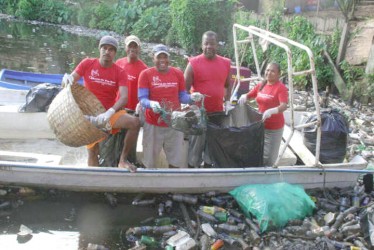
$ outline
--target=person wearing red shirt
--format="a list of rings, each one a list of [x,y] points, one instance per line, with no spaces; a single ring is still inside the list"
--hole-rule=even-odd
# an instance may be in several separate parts
[[[184,73],[187,89],[192,93],[197,91],[204,95],[204,106],[207,112],[208,120],[213,121],[218,117],[222,117],[224,109],[223,101],[226,100],[226,108],[228,108],[230,97],[230,69],[231,63],[230,59],[217,55],[218,44],[216,32],[208,31],[202,35],[202,54],[195,57],[190,58]],[[205,132],[201,135],[193,135],[189,137],[188,164],[191,167],[199,168],[203,161],[206,167],[212,164],[208,152]]]
[[[275,162],[278,156],[280,146],[282,138],[285,121],[284,119],[283,112],[287,109],[288,97],[288,91],[286,87],[279,79],[281,73],[279,64],[275,63],[269,63],[265,71],[265,81],[258,84],[251,90],[247,93],[242,95],[239,99],[239,104],[244,105],[248,99],[255,99],[258,105],[259,112],[263,113],[262,118],[264,122],[265,131],[264,142],[264,166],[272,166]]]
[[[138,95],[142,108],[145,108],[145,122],[143,128],[143,150],[144,154],[143,165],[147,168],[156,168],[155,163],[162,149],[164,150],[170,168],[171,167],[182,167],[186,164],[183,162],[182,151],[184,136],[182,132],[170,128],[160,113],[164,110],[170,112],[181,109],[181,103],[189,103],[192,101],[199,101],[203,98],[199,92],[192,95],[188,95],[185,86],[184,76],[182,71],[174,67],[169,66],[169,55],[168,48],[162,44],[158,44],[153,49],[154,56],[153,61],[155,66],[142,71],[139,78],[139,86]]]
[[[143,70],[147,68],[147,65],[139,58],[141,47],[140,39],[134,35],[126,36],[125,43],[125,48],[127,56],[116,61],[116,64],[125,70],[127,74],[128,99],[128,101],[124,108],[131,112],[135,112],[136,107],[138,103],[138,79],[140,74]]]
[[[127,161],[127,157],[132,146],[136,142],[140,126],[139,119],[128,114],[121,108],[127,103],[127,87],[126,83],[127,77],[126,72],[113,62],[118,48],[118,41],[114,38],[110,36],[105,36],[101,38],[99,45],[100,58],[88,58],[83,60],[72,73],[69,82],[75,84],[82,76],[84,80],[84,86],[95,95],[107,110],[107,111],[95,117],[88,117],[90,121],[98,127],[107,129],[112,134],[118,133],[120,129],[125,128],[128,132],[124,140],[124,146],[119,160],[118,167],[127,168],[131,171],[135,171],[136,167]],[[99,141],[87,146],[88,152],[88,166],[99,166],[98,158],[99,150]],[[116,101],[117,91],[121,97]]]

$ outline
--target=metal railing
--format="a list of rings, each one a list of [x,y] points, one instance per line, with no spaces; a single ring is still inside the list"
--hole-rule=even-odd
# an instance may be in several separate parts
[[[237,69],[236,81],[231,94],[231,99],[236,95],[241,81],[256,80],[262,79],[258,60],[257,56],[254,35],[263,41],[271,43],[283,49],[284,49],[287,59],[288,65],[287,70],[289,97],[289,105],[291,113],[291,132],[279,152],[278,158],[272,167],[278,167],[279,162],[290,142],[296,128],[301,128],[313,125],[317,125],[317,131],[315,160],[314,167],[320,167],[319,158],[320,154],[321,132],[321,123],[319,99],[316,74],[313,53],[307,46],[268,31],[254,26],[245,26],[238,24],[233,24],[233,34],[235,54],[235,61]],[[311,76],[313,91],[313,98],[317,119],[316,121],[306,124],[295,126],[294,119],[293,76],[307,75]],[[254,61],[257,73],[257,77],[252,77],[248,79],[240,79],[240,65],[238,44],[250,43],[251,45]],[[292,63],[292,53],[289,45],[291,45],[306,52],[309,58],[309,62],[310,68],[295,73]],[[239,30],[248,34],[244,40],[238,40],[237,34]]]

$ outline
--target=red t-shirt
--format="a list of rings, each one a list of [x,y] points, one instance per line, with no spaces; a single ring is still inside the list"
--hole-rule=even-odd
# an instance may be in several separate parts
[[[139,79],[139,88],[149,88],[149,100],[158,101],[161,107],[167,111],[176,110],[180,109],[179,92],[185,90],[185,83],[183,73],[182,71],[178,69],[173,67],[169,67],[169,71],[165,73],[158,72],[156,68],[152,67],[145,70],[141,72]],[[145,116],[145,120],[150,124],[157,126],[167,127],[168,125],[160,118],[160,114],[157,114],[152,111],[152,109],[146,109]]]
[[[95,58],[86,58],[76,67],[75,72],[84,78],[84,83],[85,87],[89,90],[96,96],[106,109],[110,108],[115,104],[116,100],[117,93],[120,86],[127,86],[126,82],[127,78],[126,73],[122,68],[115,64],[108,68],[105,68],[100,65],[99,59]]]
[[[128,97],[128,101],[124,108],[131,110],[135,110],[138,103],[138,79],[141,72],[142,71],[147,68],[147,66],[143,61],[139,60],[135,62],[129,63],[127,57],[125,57],[116,61],[116,64],[125,70],[127,74]],[[116,97],[119,98],[119,96]]]
[[[204,102],[205,108],[207,112],[218,112],[223,111],[223,101],[225,93],[225,86],[226,80],[230,73],[230,66],[231,64],[230,59],[217,55],[214,59],[210,60],[206,58],[203,54],[194,57],[189,59],[189,62],[192,67],[193,71],[193,81],[191,89],[191,92],[199,92],[206,95]]]
[[[262,85],[262,83],[257,84],[247,95],[250,98],[255,98],[260,112],[263,113],[268,109],[273,108],[279,106],[281,102],[284,103],[288,103],[288,90],[282,82],[279,81],[274,84],[266,84],[263,89],[259,91]],[[273,114],[270,118],[266,119],[264,124],[266,129],[274,129],[272,130],[280,129],[284,126],[284,122],[285,124],[283,113],[279,113],[277,114]]]

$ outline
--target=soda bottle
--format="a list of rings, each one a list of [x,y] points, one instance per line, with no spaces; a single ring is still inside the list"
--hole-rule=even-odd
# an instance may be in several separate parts
[[[106,246],[95,244],[89,243],[87,247],[87,250],[109,250],[109,248],[104,247]]]
[[[235,217],[242,219],[246,218],[245,217],[242,213],[239,212],[234,209],[229,209],[229,214],[234,216]]]
[[[153,233],[156,234],[162,234],[166,232],[172,231],[177,229],[178,228],[174,225],[166,225],[164,226],[157,226],[153,227]]]
[[[219,239],[215,241],[211,247],[211,250],[217,250],[223,247],[224,243],[224,241],[220,239]]]
[[[153,237],[142,235],[140,241],[140,243],[150,247],[158,247],[159,244],[154,237]]]
[[[169,217],[163,217],[159,218],[156,218],[155,221],[155,225],[158,226],[170,225],[174,223],[172,222],[176,222],[174,221],[177,220]]]
[[[216,217],[218,221],[221,222],[226,222],[228,217],[226,212],[216,212],[214,215],[215,219]]]
[[[205,234],[203,234],[200,239],[200,249],[203,250],[210,250],[210,241],[209,237]]]
[[[151,205],[155,203],[155,198],[147,200],[145,200],[134,201],[133,200],[132,205],[141,206]]]
[[[215,206],[200,206],[199,209],[206,213],[213,215],[218,212],[225,212],[227,211],[223,208]]]

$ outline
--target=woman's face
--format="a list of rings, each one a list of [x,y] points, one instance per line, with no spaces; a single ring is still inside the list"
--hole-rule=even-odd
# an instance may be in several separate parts
[[[278,81],[279,80],[280,72],[278,66],[274,64],[269,64],[266,69],[265,72],[265,79],[270,83],[274,83]]]

